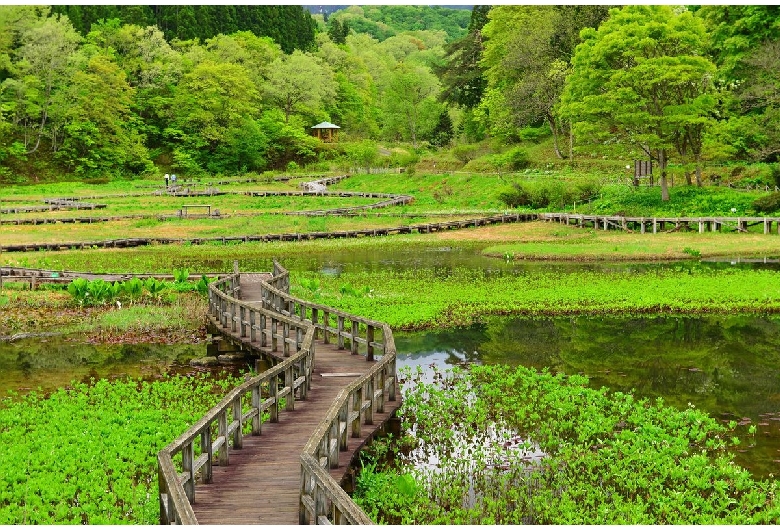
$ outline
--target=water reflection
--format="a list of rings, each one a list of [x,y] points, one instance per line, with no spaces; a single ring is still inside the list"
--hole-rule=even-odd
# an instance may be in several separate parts
[[[70,340],[66,337],[52,337],[44,339],[27,339],[11,342],[0,342],[0,397],[5,397],[9,390],[22,393],[39,388],[47,392],[68,385],[73,381],[87,381],[91,379],[127,377],[142,378],[151,378],[170,373],[189,373],[199,370],[189,366],[189,359],[206,356],[206,344],[184,345],[146,344],[90,344]]]
[[[520,365],[570,374],[586,374],[594,387],[604,386],[648,398],[662,397],[667,404],[682,408],[692,404],[726,423],[733,420],[743,424],[736,430],[743,442],[737,453],[737,462],[750,468],[757,476],[780,475],[780,466],[777,461],[780,446],[780,318],[747,316],[615,318],[581,316],[554,318],[526,318],[492,317],[468,329],[425,333],[397,333],[395,339],[399,354],[399,365],[451,365],[463,363],[480,363]],[[750,424],[758,427],[755,437],[747,433]]]

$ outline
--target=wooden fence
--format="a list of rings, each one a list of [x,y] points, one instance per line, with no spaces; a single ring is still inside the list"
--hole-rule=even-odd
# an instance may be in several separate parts
[[[324,327],[315,325],[317,311],[326,311],[352,322],[351,332],[343,333],[356,345],[359,341],[357,328],[362,324],[382,327],[383,342],[374,342],[367,331],[367,346],[382,349],[382,359],[340,393],[307,443],[301,458],[300,523],[332,523],[371,524],[370,520],[330,475],[327,470],[338,465],[338,452],[345,449],[348,436],[361,436],[361,424],[371,423],[374,411],[383,412],[385,402],[396,400],[396,351],[390,326],[346,314],[332,308],[305,303],[289,295],[289,273],[275,261],[272,280],[263,283],[264,298],[261,304],[242,302],[235,297],[240,293],[240,275],[236,266],[232,275],[209,285],[209,311],[226,333],[261,351],[280,351],[287,358],[279,364],[235,388],[190,428],[158,454],[161,524],[197,524],[193,509],[196,476],[208,484],[213,479],[212,464],[228,465],[230,441],[235,449],[242,446],[244,426],[251,422],[251,435],[261,435],[265,411],[270,422],[276,422],[281,412],[280,399],[285,398],[285,413],[293,413],[296,391],[303,400],[310,388],[314,364],[315,334]],[[178,468],[173,459],[180,455]]]

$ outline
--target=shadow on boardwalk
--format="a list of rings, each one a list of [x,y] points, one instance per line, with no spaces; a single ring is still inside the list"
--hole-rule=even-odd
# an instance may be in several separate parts
[[[159,454],[161,522],[216,524],[284,524],[340,522],[367,524],[371,522],[340,487],[355,453],[398,408],[394,344],[389,326],[290,297],[288,273],[276,263],[274,275],[236,274],[213,284],[210,294],[210,319],[225,338],[272,359],[274,366],[228,394],[224,400]]]

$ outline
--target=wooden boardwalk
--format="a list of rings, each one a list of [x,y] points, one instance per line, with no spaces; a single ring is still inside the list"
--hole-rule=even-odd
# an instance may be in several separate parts
[[[192,506],[199,524],[299,524],[301,473],[300,457],[305,445],[328,411],[337,395],[350,383],[369,370],[375,362],[367,362],[365,356],[351,354],[349,349],[337,349],[336,345],[317,340],[313,382],[305,400],[295,400],[295,412],[280,415],[278,423],[264,423],[261,436],[245,436],[242,449],[230,449],[229,466],[214,466],[212,483],[206,484],[198,483],[195,488],[195,501]],[[364,442],[365,438],[349,437],[347,450],[339,451],[339,467],[330,470],[331,476],[339,483],[348,470],[350,462],[355,452]],[[263,275],[242,274],[240,280],[242,301],[260,301],[261,297],[259,280]],[[373,412],[373,426],[364,426],[362,435],[369,435],[389,417],[400,404],[400,400],[386,404],[383,413]]]

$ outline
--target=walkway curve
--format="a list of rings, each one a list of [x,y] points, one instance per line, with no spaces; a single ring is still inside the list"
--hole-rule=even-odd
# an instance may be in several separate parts
[[[210,317],[225,338],[276,359],[276,365],[229,392],[222,401],[158,454],[161,523],[264,524],[325,523],[372,524],[370,520],[339,485],[337,478],[343,475],[352,456],[366,436],[362,426],[373,425],[389,417],[397,407],[396,351],[391,329],[387,325],[293,297],[289,293],[289,273],[275,262],[273,274],[241,274],[234,264],[234,274],[210,285]],[[299,447],[296,439],[302,432],[304,436]],[[318,396],[332,395],[332,399],[314,399]],[[290,460],[289,455],[297,450],[297,457]]]

